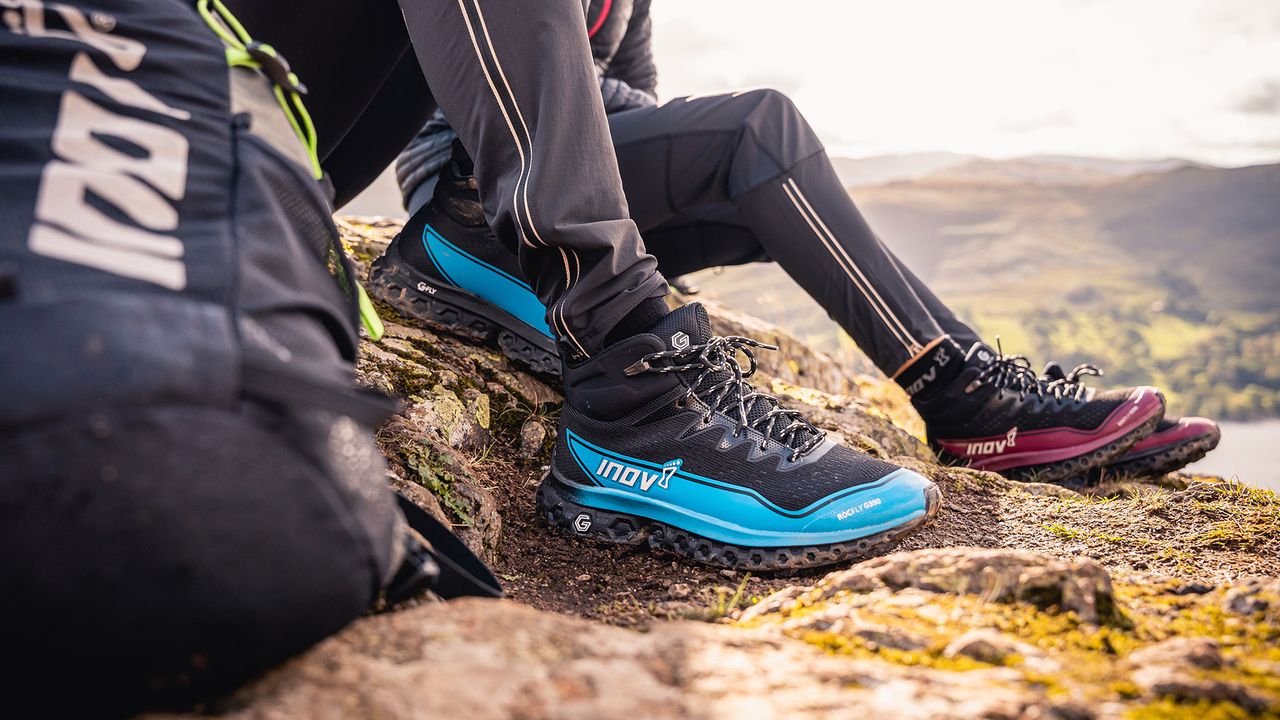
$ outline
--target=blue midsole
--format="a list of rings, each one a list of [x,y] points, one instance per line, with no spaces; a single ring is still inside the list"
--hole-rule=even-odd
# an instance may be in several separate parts
[[[637,516],[658,522],[719,542],[748,547],[786,547],[843,543],[882,533],[921,520],[928,512],[926,490],[932,483],[910,470],[900,469],[876,482],[875,496],[881,501],[862,522],[852,523],[838,529],[828,529],[837,513],[848,508],[848,504],[836,504],[805,518],[784,518],[761,506],[748,496],[723,491],[720,502],[726,515],[752,511],[766,524],[774,524],[774,528],[752,528],[682,506],[663,501],[654,495],[642,495],[620,488],[583,486],[560,478],[554,470],[547,481],[556,483],[558,492],[567,500],[588,509],[596,509]],[[744,503],[755,503],[755,508],[733,507]],[[807,530],[816,525],[825,529]]]

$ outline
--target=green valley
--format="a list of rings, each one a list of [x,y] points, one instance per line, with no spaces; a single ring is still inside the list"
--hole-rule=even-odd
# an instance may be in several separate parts
[[[1280,416],[1280,166],[1219,169],[1166,160],[1147,163],[1052,157],[998,161],[960,158],[923,175],[849,188],[853,197],[885,242],[952,307],[992,341],[998,335],[1006,352],[1071,365],[1088,361],[1105,369],[1105,384],[1153,383],[1166,391],[1173,412],[1233,419]],[[814,347],[866,370],[866,360],[818,306],[774,265],[760,264],[700,273],[692,278],[708,295],[790,328]],[[858,179],[856,161],[840,160],[841,170]],[[883,176],[884,159],[875,168]]]

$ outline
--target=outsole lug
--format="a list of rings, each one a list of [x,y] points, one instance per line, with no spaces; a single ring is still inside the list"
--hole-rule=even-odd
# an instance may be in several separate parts
[[[1070,479],[1075,483],[1083,487],[1099,484],[1104,480],[1136,479],[1167,475],[1203,458],[1219,444],[1220,434],[1202,436],[1162,451],[1153,452],[1138,458],[1116,461],[1102,468],[1092,469],[1087,473]]]
[[[549,352],[501,323],[438,297],[433,297],[416,289],[417,281],[399,264],[383,256],[374,261],[369,276],[368,291],[375,297],[389,304],[401,312],[431,328],[496,349],[504,356],[539,375],[558,380],[562,373],[560,357],[557,353]]]
[[[776,548],[748,547],[718,542],[647,518],[581,506],[565,498],[555,487],[558,482],[547,476],[539,486],[536,497],[538,513],[554,528],[576,538],[619,544],[646,545],[653,550],[668,552],[707,565],[729,569],[767,572],[803,570],[863,558],[898,542],[917,531],[933,519],[941,509],[942,495],[935,485],[926,489],[926,512],[923,517],[894,529],[851,541],[826,545]],[[610,530],[624,522],[634,531],[621,538]]]

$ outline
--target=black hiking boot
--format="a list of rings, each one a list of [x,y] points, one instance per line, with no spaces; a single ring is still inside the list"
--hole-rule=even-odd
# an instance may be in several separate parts
[[[617,543],[645,545],[720,567],[765,570],[806,568],[855,559],[896,542],[924,525],[938,511],[941,495],[934,483],[911,471],[839,445],[795,412],[781,408],[776,400],[753,389],[745,380],[756,369],[751,347],[773,348],[742,337],[712,337],[706,311],[697,303],[672,311],[650,331],[617,343],[579,366],[566,369],[566,397],[551,469],[538,490],[537,507],[551,525],[573,536]],[[744,369],[737,360],[739,352],[749,360]]]
[[[515,253],[503,246],[489,229],[475,190],[475,177],[460,177],[447,165],[431,201],[413,215],[382,256],[374,262],[370,272],[369,291],[398,310],[437,329],[493,347],[539,374],[558,378],[562,366],[553,336],[545,320],[545,307],[522,277]]]

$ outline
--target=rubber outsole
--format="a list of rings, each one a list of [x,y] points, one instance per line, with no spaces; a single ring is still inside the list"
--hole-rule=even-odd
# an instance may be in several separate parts
[[[561,360],[552,340],[542,337],[515,318],[478,297],[418,272],[406,264],[389,258],[385,255],[374,262],[369,275],[369,292],[398,310],[434,329],[496,349],[509,359],[544,377],[561,378]],[[419,290],[419,282],[434,291]]]
[[[1150,435],[1163,417],[1163,413],[1158,413],[1134,428],[1130,433],[1092,451],[1063,461],[1006,470],[1001,473],[1013,480],[1049,483],[1057,483],[1102,466],[1125,453],[1140,440]]]
[[[1215,448],[1220,440],[1220,433],[1207,434],[1169,447],[1155,449],[1132,458],[1121,458],[1100,469],[1096,469],[1090,472],[1087,479],[1088,484],[1096,484],[1104,479],[1118,479],[1162,476],[1180,469],[1202,458]]]
[[[566,497],[558,488],[561,483],[548,473],[539,486],[536,497],[537,511],[551,526],[568,535],[582,539],[625,545],[646,545],[653,550],[668,552],[710,566],[732,569],[769,572],[802,570],[865,558],[877,551],[896,544],[929,523],[940,510],[942,499],[941,491],[933,484],[926,489],[926,510],[924,516],[890,530],[846,542],[821,545],[786,547],[747,547],[719,542],[651,519],[579,505]]]

